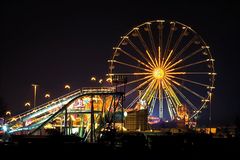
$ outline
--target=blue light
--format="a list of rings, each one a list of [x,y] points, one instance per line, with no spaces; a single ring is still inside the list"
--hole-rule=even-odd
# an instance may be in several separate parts
[[[8,129],[9,128],[5,125],[2,126],[4,127],[2,127],[4,132],[6,132]]]

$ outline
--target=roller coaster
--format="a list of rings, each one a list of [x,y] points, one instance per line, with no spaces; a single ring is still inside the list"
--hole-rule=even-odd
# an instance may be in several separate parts
[[[94,88],[84,88],[76,90],[36,107],[18,115],[12,117],[6,121],[5,125],[6,133],[16,135],[48,135],[52,134],[73,135],[79,136],[83,141],[87,141],[94,142],[100,134],[101,131],[111,130],[116,128],[116,124],[119,125],[123,125],[123,109],[122,105],[123,99],[123,92],[116,92],[114,87],[96,87]]]

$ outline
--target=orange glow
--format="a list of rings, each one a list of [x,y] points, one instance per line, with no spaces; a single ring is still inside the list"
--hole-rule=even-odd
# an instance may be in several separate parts
[[[96,81],[96,77],[91,77],[91,81]]]
[[[66,89],[70,89],[71,88],[70,85],[67,84],[63,87]]]
[[[45,98],[50,98],[50,94],[45,94]]]
[[[30,102],[27,102],[23,105],[26,107],[30,107],[31,106]]]
[[[6,115],[11,115],[11,113],[12,112],[8,111],[7,110]]]
[[[112,78],[110,77],[105,80],[109,83],[112,83]]]
[[[153,75],[155,79],[162,79],[164,77],[165,73],[163,69],[159,68],[155,68],[153,71]]]

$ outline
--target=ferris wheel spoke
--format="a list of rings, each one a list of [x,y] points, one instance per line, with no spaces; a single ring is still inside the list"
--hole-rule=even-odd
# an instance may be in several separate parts
[[[179,90],[177,88],[174,84],[178,83],[179,85],[179,83],[171,79],[167,78],[166,82],[167,81],[170,85],[171,83],[172,89],[173,87],[175,91],[189,104],[190,104],[190,105],[195,111],[196,108],[190,100],[188,100],[186,96],[183,95],[185,94],[181,94],[183,93]],[[181,105],[181,102],[180,103]]]
[[[162,65],[163,69],[167,63],[173,52],[173,51],[172,49],[168,55],[167,59],[163,62],[163,67]]]
[[[155,89],[149,89],[149,93],[147,94],[146,95],[144,99],[146,100],[148,105],[149,105],[151,101],[151,97],[153,96],[154,90]]]
[[[179,60],[177,62],[174,63],[172,65],[170,61],[164,68],[167,70],[171,69],[172,67],[176,66],[178,64],[182,61],[182,59]],[[170,64],[171,64],[171,65]],[[170,66],[169,66],[170,65]]]
[[[139,95],[128,105],[127,109],[131,107],[140,99],[141,99],[141,95]],[[146,88],[142,91],[145,92]]]
[[[154,65],[150,63],[150,59],[146,58],[144,54],[130,39],[128,39],[129,44],[143,57],[141,58],[144,58],[147,63],[152,67],[154,68]]]
[[[139,82],[140,81],[153,77],[151,76],[145,76],[145,77],[138,79],[130,81],[125,84],[124,84],[117,85],[117,87],[127,86],[128,85]]]
[[[138,69],[149,72],[151,72],[151,70],[144,68],[140,67],[130,64],[123,62],[115,60],[110,60],[109,62],[117,63],[123,65],[133,68]]]
[[[137,96],[126,108],[127,109],[131,108],[139,99],[141,97]]]
[[[184,61],[190,58],[203,50],[205,48],[199,48],[199,49],[191,53],[182,59],[182,61]]]
[[[188,28],[184,26],[184,27],[181,28],[183,29],[180,35],[175,43],[175,44],[172,50],[173,50],[173,53],[175,53],[175,51],[180,43],[182,39],[184,36],[184,35],[186,32]]]
[[[157,94],[157,93],[156,91],[152,99],[150,107],[150,115],[152,115],[154,108],[156,104]]]
[[[139,73],[139,72],[135,73],[111,73],[106,75],[109,76],[139,76],[150,75],[153,73],[144,72],[140,73],[142,72]]]
[[[172,62],[171,61],[168,63],[167,63],[171,55],[172,56],[173,56],[175,52],[175,50],[176,50],[184,35],[187,30],[187,27],[182,27],[183,29],[175,44],[168,57],[163,66],[165,67],[169,66]]]
[[[176,105],[177,106],[178,106],[182,105],[180,101],[173,90],[171,86],[171,83],[166,79],[163,81],[168,91],[168,92],[174,101]],[[167,83],[169,84],[166,84]]]
[[[172,39],[173,33],[175,29],[175,22],[170,22],[171,26],[170,28],[170,32],[168,36],[167,42],[163,56],[163,59],[165,59],[165,55],[169,52],[169,47]]]
[[[166,76],[168,77],[180,80],[194,84],[199,85],[204,87],[208,87],[206,88],[211,87],[209,85],[202,83],[194,81],[187,79],[174,76],[168,75]]]
[[[120,51],[123,53],[137,62],[150,69],[152,69],[150,66],[140,60],[134,56],[133,56],[127,52],[120,48]]]
[[[150,102],[157,91],[158,85],[157,81],[156,79],[151,90],[150,89],[150,93],[148,97],[146,98],[148,98],[148,102]]]
[[[174,80],[170,80],[177,85],[178,86],[179,86],[187,91],[191,93],[202,100],[202,99],[206,99],[205,98],[194,91],[183,85],[182,85]]]
[[[170,61],[166,66],[167,69],[173,68],[172,67],[177,65],[178,64],[183,62],[191,57],[195,55],[204,49],[201,48],[197,50],[191,53],[187,56],[182,59],[181,59],[178,61],[174,63],[170,66],[169,65],[173,62]]]
[[[173,71],[185,68],[189,67],[200,64],[211,61],[211,59],[205,59],[207,60],[203,60],[191,63],[191,64],[184,65],[180,67],[174,68],[167,71]]]
[[[171,61],[171,62],[175,62],[175,60],[179,58],[179,56],[187,50],[192,44],[195,40],[196,38],[196,36],[194,36],[182,49],[182,50],[178,52],[179,53],[175,55]]]
[[[161,49],[159,45],[158,50],[158,66],[161,66]]]
[[[154,98],[157,91],[158,90],[154,89],[151,91],[149,98],[148,96],[148,102],[147,100],[148,104],[148,105],[152,102],[153,98]],[[155,104],[154,103],[154,105],[155,105]]]
[[[146,84],[154,78],[151,78],[146,81],[142,83],[133,89],[129,91],[124,95],[127,96],[131,94],[136,91],[136,90],[140,88]]]
[[[172,86],[175,91],[187,102],[190,107],[192,107],[193,110],[197,110],[198,109],[194,106],[196,105],[192,105],[194,104],[185,96],[184,95],[178,88],[177,90],[177,88],[172,82]]]
[[[153,102],[151,106],[151,116],[153,112],[155,107],[158,96],[158,91],[156,91],[154,97]]]
[[[148,33],[152,48],[154,54],[154,58],[158,57],[156,56],[157,54],[157,52],[154,39],[153,37],[152,30],[150,24],[147,24],[148,28]]]
[[[166,81],[168,80],[163,80],[163,83],[165,87],[165,90],[172,101],[173,105],[174,103],[176,107],[178,105],[178,101],[176,98],[175,100],[176,96],[175,97],[170,88],[170,86],[169,82]]]
[[[149,107],[149,115],[152,116],[153,115],[154,107],[156,102],[156,98],[153,98],[153,100],[150,106]]]
[[[164,91],[166,95],[167,108],[168,108],[171,119],[172,121],[176,116],[176,112],[174,110],[174,106],[172,105],[174,105],[170,96],[166,88],[165,87]]]
[[[169,97],[166,95],[166,101],[168,110],[170,117],[171,121],[172,120],[174,119],[174,115],[172,110],[172,106],[170,106],[171,104]],[[166,93],[166,92],[165,91],[165,93]]]
[[[146,52],[154,67],[156,67],[156,65],[152,58],[152,57],[149,52],[150,52],[150,50],[142,36],[138,29],[136,29],[138,36],[138,37]]]
[[[159,63],[155,57],[154,60],[155,58],[155,62],[156,66],[159,66]]]
[[[208,72],[170,72],[166,74],[170,75],[216,75],[216,73]]]
[[[156,65],[154,61],[152,58],[148,50],[146,50],[146,52],[152,63],[154,67],[157,67],[157,63]]]
[[[142,99],[146,99],[146,96],[150,94],[150,92],[152,89],[155,82],[154,78],[147,87],[147,88],[142,97]]]
[[[160,20],[158,25],[159,35],[159,43],[158,52],[159,56],[158,54],[159,62],[159,67],[161,64],[161,53],[163,49],[163,22],[165,22]]]
[[[146,43],[138,29],[135,31],[137,31],[138,37],[142,44],[145,50],[149,50],[149,49]]]
[[[159,106],[159,117],[162,118],[163,118],[163,92],[160,80],[158,82],[158,92]]]

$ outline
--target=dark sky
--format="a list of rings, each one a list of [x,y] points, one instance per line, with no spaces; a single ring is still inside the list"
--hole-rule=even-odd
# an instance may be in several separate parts
[[[146,21],[158,19],[167,19],[179,21],[190,26],[199,33],[211,48],[211,52],[216,60],[216,64],[215,69],[218,74],[216,80],[216,88],[212,103],[213,111],[213,121],[216,123],[228,123],[233,121],[237,115],[240,116],[239,91],[239,52],[236,51],[239,49],[239,18],[236,14],[240,7],[236,2],[223,1],[207,2],[191,2],[183,1],[179,2],[158,0],[132,1],[105,1],[97,2],[91,1],[78,1],[78,3],[67,1],[21,1],[11,2],[5,1],[1,6],[1,25],[0,36],[1,40],[0,69],[0,97],[2,101],[2,107],[5,106],[16,114],[24,110],[24,102],[31,100],[33,96],[31,84],[36,83],[40,85],[38,99],[38,103],[44,102],[43,95],[47,90],[54,97],[60,96],[65,92],[63,88],[65,83],[71,84],[73,90],[81,87],[95,85],[90,82],[90,76],[103,77],[108,70],[107,60],[112,56],[112,49],[124,34],[134,27]]]

